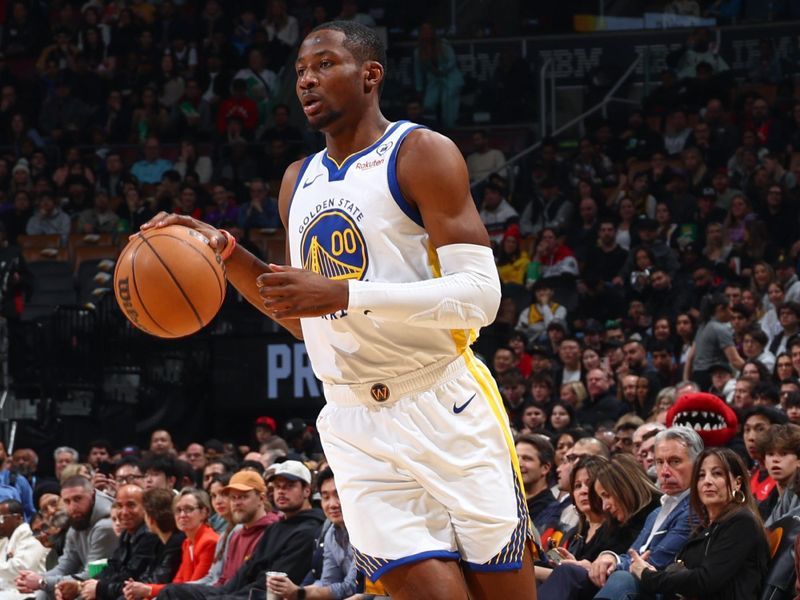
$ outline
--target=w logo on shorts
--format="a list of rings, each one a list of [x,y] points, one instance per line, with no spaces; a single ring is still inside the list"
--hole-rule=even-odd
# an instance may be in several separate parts
[[[384,402],[389,399],[390,393],[389,389],[386,385],[381,383],[376,383],[378,384],[373,385],[370,391],[372,398],[377,402]]]

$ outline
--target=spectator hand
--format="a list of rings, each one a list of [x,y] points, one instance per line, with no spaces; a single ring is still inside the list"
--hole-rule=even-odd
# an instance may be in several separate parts
[[[115,480],[111,477],[101,473],[97,472],[93,475],[92,483],[95,488],[115,498],[117,485]]]
[[[56,600],[75,600],[78,596],[80,592],[80,582],[73,580],[63,580],[56,585],[55,592]]]
[[[80,584],[80,594],[83,600],[96,600],[96,590],[98,582],[96,579],[90,579]]]
[[[28,594],[33,593],[40,589],[41,575],[29,570],[22,570],[16,578],[15,583],[18,591],[24,594]]]
[[[149,598],[151,586],[130,579],[127,580],[123,589],[123,594],[126,600],[138,600],[142,598]]]
[[[608,554],[600,554],[597,559],[593,562],[589,572],[589,576],[592,582],[598,587],[603,587],[608,577],[616,568],[616,561],[615,557]]]
[[[576,557],[565,548],[561,547],[556,547],[557,552],[563,561],[576,561]]]
[[[629,554],[632,560],[630,568],[630,572],[638,579],[640,579],[644,570],[656,570],[652,565],[646,562],[650,556],[650,552],[649,550],[640,555],[633,549],[629,550]]]
[[[289,600],[296,600],[299,586],[295,585],[288,577],[282,576],[270,576],[267,581],[267,585],[269,590]]]

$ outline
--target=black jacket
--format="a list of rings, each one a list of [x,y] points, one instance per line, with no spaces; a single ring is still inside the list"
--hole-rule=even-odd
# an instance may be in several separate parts
[[[678,593],[687,598],[701,598],[705,600],[751,600],[758,598],[767,571],[770,557],[769,548],[763,526],[748,510],[742,509],[722,520],[700,530],[691,536],[677,556],[675,562],[662,571],[644,570],[641,582],[642,590],[652,594],[659,593],[666,599],[675,598]]]
[[[612,394],[609,392],[597,398],[587,398],[580,409],[576,413],[577,422],[583,425],[592,427],[594,430],[600,422],[605,420],[614,421],[625,412],[625,406]]]
[[[325,518],[320,509],[310,509],[285,520],[276,523],[267,528],[256,547],[250,560],[244,563],[232,579],[218,589],[222,596],[234,595],[247,597],[251,589],[265,590],[265,571],[285,572],[293,582],[300,583],[311,567],[311,562],[314,551],[314,545]]]
[[[115,600],[121,596],[125,583],[129,579],[138,580],[145,571],[157,550],[160,541],[156,535],[148,531],[143,523],[133,535],[123,532],[120,538],[119,545],[108,561],[108,565],[98,577],[96,595],[98,600]]]
[[[140,577],[138,581],[145,583],[168,583],[172,581],[178,570],[182,559],[182,544],[185,539],[185,534],[176,530],[167,541],[167,544],[159,543],[155,553],[145,571]]]
[[[587,543],[580,536],[576,536],[570,543],[569,548],[578,560],[585,560],[594,561],[602,551],[611,551],[617,554],[625,554],[644,527],[646,519],[653,510],[660,506],[660,496],[655,495],[649,504],[630,517],[625,524],[616,524],[608,521],[602,525],[593,538]]]

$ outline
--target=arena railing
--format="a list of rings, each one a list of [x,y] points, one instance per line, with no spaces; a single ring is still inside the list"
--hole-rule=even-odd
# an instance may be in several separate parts
[[[625,98],[615,97],[615,95],[628,79],[643,59],[639,54],[604,96],[602,100],[587,110],[560,126],[556,127],[556,114],[555,79],[552,73],[552,61],[547,59],[540,69],[540,140],[511,157],[498,171],[510,172],[517,163],[537,150],[546,136],[555,138],[578,125],[583,132],[585,120],[599,111],[605,116],[609,104],[613,102],[638,105],[638,102]],[[489,179],[490,175],[471,183],[472,190],[477,189]],[[548,104],[550,113],[551,131],[547,132],[547,122]],[[548,79],[548,71],[551,86],[544,85]],[[548,103],[548,94],[551,99]]]

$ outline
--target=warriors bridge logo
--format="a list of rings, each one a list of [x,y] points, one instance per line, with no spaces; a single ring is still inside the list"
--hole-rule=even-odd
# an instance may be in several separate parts
[[[303,232],[301,244],[301,256],[303,268],[322,275],[332,280],[353,279],[362,279],[367,269],[368,259],[365,241],[353,218],[341,210],[333,209],[320,212]]]

